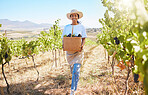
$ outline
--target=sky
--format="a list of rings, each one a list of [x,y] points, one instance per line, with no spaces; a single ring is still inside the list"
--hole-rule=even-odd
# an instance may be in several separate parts
[[[8,19],[14,21],[23,21],[28,20],[32,22],[40,24],[41,23],[45,23],[54,24],[54,23],[57,19],[61,19],[59,24],[64,26],[73,22],[67,18],[66,15],[68,13],[73,9],[77,9],[79,11],[83,12],[83,18],[79,19],[80,23],[86,27],[93,28],[99,28],[103,26],[99,23],[99,19],[104,17],[104,14],[106,9],[101,2],[101,0],[0,0],[0,19]]]

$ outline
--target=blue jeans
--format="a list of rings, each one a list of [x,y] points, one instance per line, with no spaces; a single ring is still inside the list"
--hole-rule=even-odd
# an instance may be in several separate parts
[[[72,74],[72,79],[71,90],[72,90],[76,91],[78,82],[79,80],[79,76],[81,64],[77,63],[76,62],[72,68],[71,66]]]

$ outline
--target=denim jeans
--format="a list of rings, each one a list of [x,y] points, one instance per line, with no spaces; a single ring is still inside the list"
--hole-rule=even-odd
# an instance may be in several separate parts
[[[79,80],[79,76],[81,64],[77,63],[75,63],[72,68],[71,66],[70,68],[72,72],[71,71],[72,75],[72,79],[71,90],[72,90],[76,91],[78,82]]]

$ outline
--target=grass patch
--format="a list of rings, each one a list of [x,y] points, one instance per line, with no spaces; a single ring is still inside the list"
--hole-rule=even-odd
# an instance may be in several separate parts
[[[79,81],[80,81],[81,86],[85,87],[86,86],[89,84],[90,85],[96,84],[98,81],[98,79],[99,78],[90,76],[84,77],[81,76]]]
[[[85,41],[85,45],[98,45],[96,42],[91,40],[92,39],[86,38]]]

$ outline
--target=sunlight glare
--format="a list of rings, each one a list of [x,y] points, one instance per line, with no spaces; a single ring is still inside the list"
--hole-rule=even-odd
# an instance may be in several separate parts
[[[141,1],[143,0],[139,1],[135,2],[135,3],[137,10],[137,15],[139,16],[138,21],[142,24],[144,24],[147,20],[148,22],[148,14],[145,8],[144,2]]]
[[[120,0],[119,5],[119,10],[124,10],[128,11],[128,10],[133,8],[133,3],[132,5],[133,1],[134,0]]]

